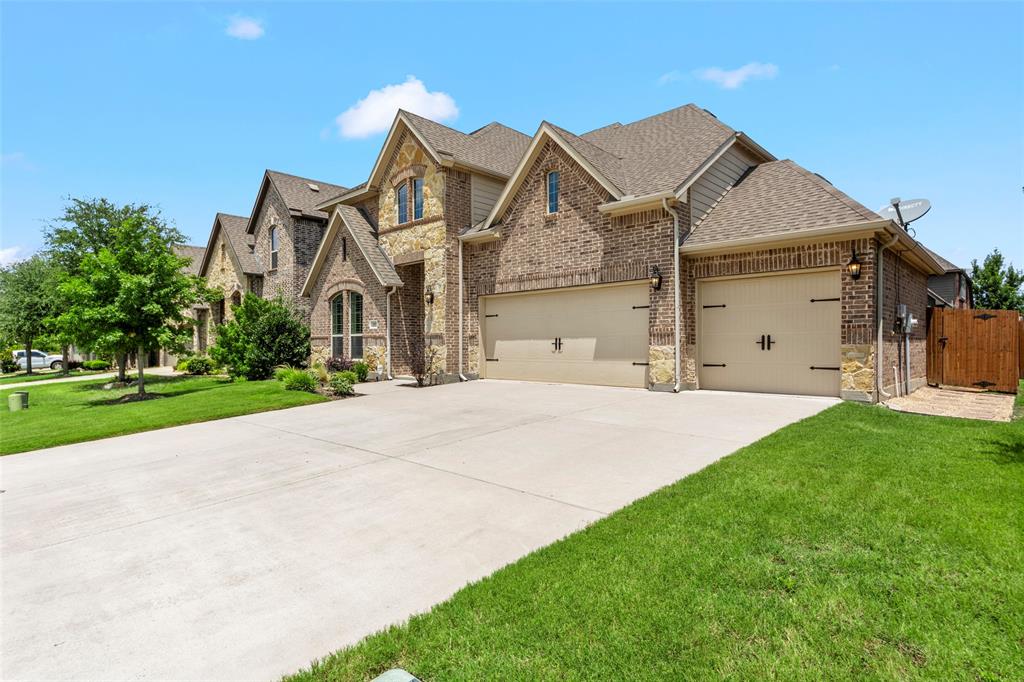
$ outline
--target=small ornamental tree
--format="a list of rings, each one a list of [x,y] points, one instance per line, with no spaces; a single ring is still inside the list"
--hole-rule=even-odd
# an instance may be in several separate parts
[[[218,363],[225,366],[232,376],[258,380],[270,378],[276,366],[283,365],[305,367],[311,352],[309,329],[281,299],[266,300],[252,294],[246,294],[240,304],[232,305],[233,319],[217,327],[216,334],[216,343],[210,350],[211,357]]]
[[[52,263],[42,256],[36,255],[28,259],[0,269],[0,324],[6,336],[13,339],[25,348],[26,374],[32,374],[32,351],[35,341],[51,333],[53,329],[52,322],[57,298],[54,290],[56,286],[56,270]]]
[[[1014,310],[1024,313],[1024,270],[1015,269],[1012,264],[1006,264],[1003,255],[996,249],[985,258],[983,263],[980,267],[976,259],[972,261],[971,274],[974,302],[977,308],[996,310]]]
[[[160,221],[152,221],[134,214],[110,228],[109,245],[94,253],[85,253],[77,267],[77,274],[68,277],[59,289],[68,306],[58,319],[61,329],[75,329],[76,337],[86,346],[112,352],[122,358],[132,351],[138,352],[138,395],[146,395],[142,361],[147,351],[160,347],[180,351],[191,336],[191,323],[183,313],[201,296],[202,288],[199,278],[184,274],[182,269],[189,261],[173,253],[172,246],[183,241],[181,233]]]

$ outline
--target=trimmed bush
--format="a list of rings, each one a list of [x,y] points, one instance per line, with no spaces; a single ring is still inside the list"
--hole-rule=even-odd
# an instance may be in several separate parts
[[[354,392],[353,387],[353,383],[350,378],[351,372],[338,372],[330,376],[330,387],[335,395],[352,395]]]
[[[197,355],[186,359],[179,363],[181,370],[190,375],[205,375],[209,374],[215,370],[216,366],[212,359],[208,357]]]
[[[215,362],[226,367],[233,377],[241,376],[251,380],[262,380],[270,377],[277,365],[305,366],[311,353],[309,329],[281,299],[266,300],[252,294],[246,294],[240,304],[231,306],[235,318],[217,328],[217,343],[209,352]]]
[[[0,360],[0,371],[5,374],[10,373],[17,372],[20,368],[17,362],[12,357],[5,357]]]
[[[315,392],[317,387],[317,382],[313,375],[304,370],[298,369],[292,369],[285,377],[283,381],[285,390],[311,392]]]
[[[110,369],[111,365],[109,361],[97,359],[92,360],[87,360],[82,363],[82,367],[87,370],[94,371],[104,371]]]
[[[358,361],[358,362],[353,363],[351,370],[356,374],[358,382],[362,383],[366,381],[369,373],[369,366],[366,362]]]

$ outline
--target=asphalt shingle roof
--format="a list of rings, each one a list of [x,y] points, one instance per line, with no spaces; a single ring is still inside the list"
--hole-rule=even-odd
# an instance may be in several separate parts
[[[451,155],[455,160],[479,167],[504,176],[510,176],[532,140],[529,136],[501,124],[494,122],[468,134],[459,131],[407,111],[402,111],[410,123],[435,151]]]
[[[173,248],[174,253],[181,257],[190,258],[191,262],[183,270],[186,274],[193,275],[198,275],[203,259],[206,250],[205,247],[192,245],[175,245]]]
[[[686,240],[687,245],[700,245],[767,235],[795,233],[800,231],[882,219],[879,215],[852,199],[819,176],[806,170],[790,160],[780,160],[761,164],[753,168],[732,187]]]
[[[363,214],[357,208],[342,204],[337,209],[353,237],[357,242],[360,250],[384,286],[402,286],[403,283],[391,261],[379,246],[373,226],[368,222]]]
[[[933,257],[946,273],[963,271],[963,269],[949,261],[930,249],[924,247]]]
[[[253,252],[254,236],[245,232],[250,218],[222,213],[218,213],[217,218],[224,234],[235,254],[244,274],[263,274],[263,269],[257,262]]]
[[[274,184],[289,210],[298,211],[307,215],[325,220],[329,217],[325,212],[318,210],[316,206],[332,196],[339,195],[347,191],[346,187],[325,182],[283,173],[276,171],[268,170],[267,174]],[[313,190],[310,185],[316,186],[318,190]]]

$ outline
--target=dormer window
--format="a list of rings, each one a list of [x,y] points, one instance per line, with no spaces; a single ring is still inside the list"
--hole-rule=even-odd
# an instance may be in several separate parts
[[[277,269],[278,265],[278,258],[279,246],[277,228],[275,225],[275,227],[271,227],[269,235],[270,239],[270,264],[272,270]]]
[[[559,171],[552,171],[547,174],[547,213],[552,214],[558,212],[559,175]]]
[[[397,188],[396,196],[397,210],[397,220],[398,224],[402,224],[408,221],[408,185],[404,183]]]
[[[414,207],[414,213],[413,220],[420,220],[423,216],[423,178],[414,178],[413,181]]]

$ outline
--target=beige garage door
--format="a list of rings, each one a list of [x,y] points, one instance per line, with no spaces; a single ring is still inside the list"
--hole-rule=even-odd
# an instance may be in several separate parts
[[[509,379],[637,387],[646,387],[648,351],[648,285],[632,285],[568,289],[543,293],[487,297],[482,300],[484,360],[481,373],[487,378]]]
[[[700,386],[709,389],[838,396],[840,383],[840,277],[837,271],[820,272],[699,282],[698,310]]]

